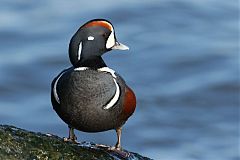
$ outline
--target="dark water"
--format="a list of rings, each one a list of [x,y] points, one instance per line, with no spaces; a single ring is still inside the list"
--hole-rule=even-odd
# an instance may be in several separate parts
[[[70,65],[67,53],[69,39],[82,23],[93,18],[107,18],[114,24],[118,40],[130,46],[129,52],[112,51],[104,56],[105,61],[110,67],[119,72],[136,92],[138,103],[137,109],[133,117],[126,124],[123,133],[123,147],[155,159],[170,160],[239,160],[239,88],[239,17],[237,0],[204,0],[200,1],[176,0],[126,1],[98,1],[94,2],[45,0],[39,1],[16,1],[0,0],[0,124],[10,124],[30,130],[44,132],[48,132],[62,136],[67,136],[67,127],[53,111],[50,102],[50,83],[54,76]],[[113,145],[116,139],[114,130],[98,134],[77,132],[79,141],[84,140]]]

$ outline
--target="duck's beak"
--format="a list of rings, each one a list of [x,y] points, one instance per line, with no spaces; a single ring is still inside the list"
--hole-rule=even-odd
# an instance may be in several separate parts
[[[129,47],[121,43],[117,42],[115,44],[111,49],[116,50],[129,50]]]

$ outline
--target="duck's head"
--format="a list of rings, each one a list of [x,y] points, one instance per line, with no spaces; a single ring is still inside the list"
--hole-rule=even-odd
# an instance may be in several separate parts
[[[109,51],[114,49],[121,50],[128,50],[129,48],[125,45],[122,44],[117,41],[113,25],[108,21],[104,19],[96,19],[89,21],[80,27],[76,33],[73,36],[70,41],[69,48],[69,56],[71,63],[75,66],[80,63],[79,62],[95,57],[99,57],[103,55],[105,53]]]

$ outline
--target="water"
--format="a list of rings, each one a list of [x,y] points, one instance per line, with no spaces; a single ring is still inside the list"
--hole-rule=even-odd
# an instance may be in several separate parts
[[[102,1],[94,2],[45,0],[30,2],[26,0],[12,2],[5,0],[1,0],[0,11],[0,111],[0,123],[13,125],[30,130],[67,136],[67,127],[53,111],[50,102],[50,83],[54,76],[70,65],[67,53],[69,40],[81,24],[93,18],[108,18],[114,25],[119,41],[131,46],[129,52],[112,51],[104,56],[106,63],[124,77],[127,82],[134,90],[137,96],[137,110],[124,127],[123,134],[123,147],[127,149],[155,159],[170,160],[227,160],[235,160],[240,159],[239,152],[239,74],[239,26],[238,1],[210,0],[195,1],[187,0],[162,0],[140,1],[134,0],[130,2],[126,0],[120,1]],[[88,133],[76,132],[80,141],[86,140],[105,144],[114,145],[116,139],[114,131],[99,133]]]

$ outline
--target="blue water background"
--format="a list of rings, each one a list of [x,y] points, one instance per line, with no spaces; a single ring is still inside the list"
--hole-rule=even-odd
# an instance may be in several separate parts
[[[0,0],[0,124],[9,124],[34,131],[56,134],[60,136],[67,136],[67,127],[61,119],[56,115],[51,106],[50,99],[50,84],[52,79],[63,69],[70,66],[67,52],[70,38],[80,25],[93,18],[107,18],[114,24],[118,40],[131,48],[128,52],[112,51],[103,56],[108,65],[122,75],[135,92],[137,97],[137,110],[124,127],[122,143],[124,148],[155,159],[168,160],[239,160],[239,91],[240,87],[239,80],[239,9],[237,0],[156,0],[88,1],[73,0],[69,1],[48,0],[34,1],[24,0],[18,1]],[[89,133],[77,132],[78,140],[114,145],[116,141],[116,136],[114,131],[99,133]]]

